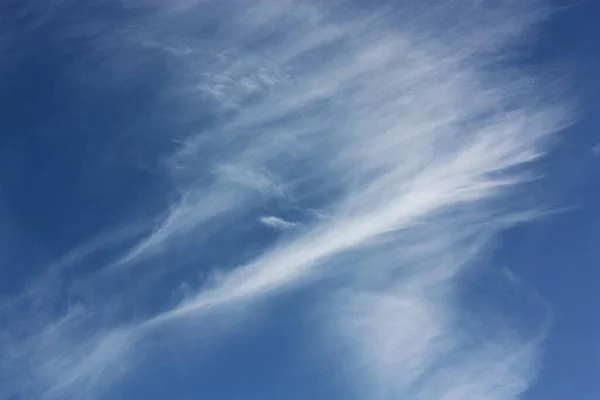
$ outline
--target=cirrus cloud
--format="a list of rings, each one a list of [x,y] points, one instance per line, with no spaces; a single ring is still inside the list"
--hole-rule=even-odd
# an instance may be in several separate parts
[[[117,62],[130,56],[129,50],[156,53],[173,65],[173,78],[163,90],[167,99],[176,96],[193,114],[195,109],[209,110],[211,122],[191,132],[177,132],[177,149],[163,153],[161,172],[176,198],[142,226],[152,225],[94,272],[39,278],[34,290],[3,301],[0,372],[11,380],[0,392],[2,400],[22,396],[65,398],[81,392],[90,398],[103,396],[103,387],[118,386],[118,377],[144,367],[135,364],[139,346],[161,327],[199,318],[207,312],[225,315],[232,305],[254,304],[311,284],[331,294],[329,303],[321,311],[325,337],[348,344],[335,357],[352,361],[344,373],[357,374],[365,398],[463,399],[510,400],[518,398],[534,379],[544,326],[515,335],[501,324],[494,335],[468,322],[481,316],[467,312],[459,299],[465,288],[465,276],[486,266],[481,255],[499,231],[523,219],[515,197],[532,177],[532,164],[546,153],[551,136],[569,123],[565,106],[543,101],[543,91],[510,60],[507,48],[548,13],[538,2],[432,2],[427,10],[414,1],[369,6],[352,2],[321,4],[300,1],[274,2],[154,2],[134,16],[135,25],[98,38],[99,43],[116,42],[97,51]],[[52,288],[60,288],[56,307],[35,316],[36,305]],[[255,221],[281,229],[264,238],[255,230]],[[279,217],[281,211],[301,210],[302,224]],[[185,283],[186,299],[174,302],[168,295]],[[223,266],[215,273],[205,272],[215,265]],[[84,264],[85,259],[76,258],[69,264]],[[115,245],[111,241],[101,240],[103,247]],[[84,246],[86,255],[97,250]]]

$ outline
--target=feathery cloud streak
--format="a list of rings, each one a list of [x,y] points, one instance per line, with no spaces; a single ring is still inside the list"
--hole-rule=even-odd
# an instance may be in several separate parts
[[[173,83],[164,92],[184,99],[193,114],[195,107],[210,111],[212,123],[192,133],[177,133],[181,146],[165,157],[164,172],[179,200],[160,213],[154,229],[120,255],[101,273],[61,284],[103,293],[112,290],[106,304],[83,300],[58,318],[54,313],[37,323],[43,328],[20,339],[8,329],[0,343],[3,355],[0,369],[15,377],[4,398],[28,389],[42,398],[58,398],[81,391],[91,396],[120,372],[111,367],[126,359],[134,366],[136,349],[155,329],[231,305],[270,297],[301,284],[337,282],[324,327],[351,345],[347,355],[363,378],[367,397],[431,399],[483,398],[492,400],[517,399],[534,377],[541,332],[514,335],[504,328],[493,334],[467,325],[459,297],[463,275],[482,264],[481,251],[499,230],[511,224],[513,208],[505,205],[529,178],[529,165],[545,153],[549,137],[564,125],[568,116],[561,106],[541,101],[541,89],[511,63],[505,52],[512,40],[526,34],[536,20],[545,16],[535,2],[433,2],[427,10],[410,1],[371,6],[346,1],[327,5],[307,2],[178,2],[153,5],[140,16],[134,32],[118,32],[123,48],[154,52],[175,63]],[[208,239],[259,221],[263,224],[290,229],[261,246],[260,254],[243,260],[218,259],[226,268],[174,307],[163,304],[139,317],[123,317],[135,304],[129,285],[110,285],[144,277],[137,290],[148,295],[159,289],[152,282],[190,264],[201,267],[210,250]],[[267,207],[301,212],[302,224],[264,215]],[[110,45],[108,55],[119,61],[130,54]],[[23,385],[22,372],[30,367],[29,384]],[[97,318],[110,308],[110,318]],[[210,33],[197,33],[200,25]]]

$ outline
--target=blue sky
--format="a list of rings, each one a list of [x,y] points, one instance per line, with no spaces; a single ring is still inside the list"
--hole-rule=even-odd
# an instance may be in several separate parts
[[[0,10],[0,399],[305,399],[514,400],[597,399],[600,395],[600,296],[596,289],[600,276],[600,187],[599,78],[600,5],[593,1],[306,1],[37,1],[9,0]]]

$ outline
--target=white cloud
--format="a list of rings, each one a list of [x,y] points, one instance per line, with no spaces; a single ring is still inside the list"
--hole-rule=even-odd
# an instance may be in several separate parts
[[[95,381],[111,379],[96,374],[124,356],[147,332],[161,325],[195,317],[208,309],[270,296],[319,277],[346,283],[346,290],[336,295],[324,324],[352,348],[346,355],[360,372],[368,398],[462,399],[515,400],[534,378],[538,338],[509,337],[470,330],[462,326],[463,313],[455,298],[461,273],[477,266],[476,257],[497,231],[512,223],[502,204],[528,176],[528,165],[544,154],[548,137],[563,126],[567,117],[560,106],[543,103],[527,78],[514,71],[498,70],[494,63],[514,37],[526,33],[538,13],[534,3],[513,1],[500,5],[487,2],[433,2],[429,11],[409,3],[378,12],[359,12],[352,4],[327,6],[289,1],[283,4],[234,2],[228,3],[236,12],[225,12],[214,2],[176,2],[181,8],[165,5],[156,17],[169,20],[175,32],[155,31],[151,16],[133,38],[162,49],[180,65],[181,77],[168,90],[201,107],[212,107],[215,124],[183,139],[181,148],[167,157],[167,174],[179,198],[157,220],[156,227],[115,262],[124,271],[134,263],[152,268],[154,274],[168,273],[179,260],[179,252],[160,264],[149,262],[176,244],[189,252],[202,253],[204,238],[244,218],[255,219],[271,201],[325,214],[273,244],[249,262],[225,272],[176,307],[135,320],[101,322],[98,335],[83,337],[46,329],[21,341],[11,334],[4,347],[24,355],[3,359],[0,371],[20,371],[33,360],[40,365],[30,373],[41,394],[50,398],[73,390],[97,388]],[[206,46],[207,39],[194,36],[192,27],[214,18],[220,27]],[[298,225],[272,215],[258,218],[264,224],[282,229]],[[127,307],[132,300],[116,287],[110,307]],[[85,331],[97,321],[92,317],[68,322],[75,332]],[[47,341],[65,344],[51,351],[40,348]],[[140,284],[135,290],[153,290]]]
[[[288,221],[279,217],[273,216],[264,216],[259,218],[260,222],[267,226],[278,229],[287,229],[295,227],[299,225],[298,223],[294,222]]]

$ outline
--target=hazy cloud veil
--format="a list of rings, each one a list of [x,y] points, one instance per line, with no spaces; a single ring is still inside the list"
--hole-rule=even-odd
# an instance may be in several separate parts
[[[144,368],[141,349],[161,331],[161,340],[185,347],[191,329],[211,330],[201,318],[240,319],[230,329],[244,327],[244,314],[303,288],[311,287],[321,294],[319,303],[302,302],[317,315],[310,341],[327,350],[324,357],[339,376],[357,398],[517,400],[535,378],[548,315],[513,275],[494,264],[489,243],[505,228],[535,217],[538,212],[518,199],[539,171],[534,162],[545,154],[554,134],[569,122],[566,105],[547,100],[548,88],[518,66],[523,38],[531,39],[537,22],[549,15],[543,3],[532,1],[298,1],[179,1],[113,2],[127,16],[103,25],[101,15],[92,21],[78,20],[63,28],[69,38],[81,35],[94,44],[85,56],[111,70],[113,82],[126,82],[159,64],[169,78],[147,82],[160,92],[165,116],[171,123],[159,139],[164,145],[149,165],[160,185],[160,198],[148,210],[105,231],[31,278],[22,292],[2,297],[0,344],[0,399],[106,398],[108,390],[118,394],[121,382]],[[471,293],[472,285],[490,285],[489,293],[498,293],[496,307]],[[64,12],[69,7],[58,2],[43,6],[48,14]],[[128,118],[141,125],[154,115],[133,115]],[[514,316],[504,303],[507,297],[520,311]]]

